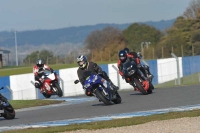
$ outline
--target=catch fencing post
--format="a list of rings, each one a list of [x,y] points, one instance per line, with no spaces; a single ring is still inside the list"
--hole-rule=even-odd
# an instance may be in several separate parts
[[[149,65],[145,60],[141,59],[141,60],[145,65],[149,66]]]
[[[62,87],[63,97],[64,95],[64,82],[62,78],[58,77],[60,79]]]
[[[176,59],[177,67],[177,71],[178,85],[182,84],[181,83],[180,80],[180,76],[179,63],[178,57],[173,53],[170,54]]]
[[[38,93],[38,89],[35,88],[36,93],[36,99],[39,99]],[[30,81],[33,85],[35,87],[35,83],[32,81]]]
[[[120,80],[118,70],[113,64],[112,67],[116,70],[117,74],[117,78],[118,84],[119,89],[121,89],[120,84]]]

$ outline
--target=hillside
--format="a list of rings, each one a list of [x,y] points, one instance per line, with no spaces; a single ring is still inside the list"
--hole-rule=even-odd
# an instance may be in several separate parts
[[[77,44],[78,43],[82,43],[90,33],[92,31],[96,30],[100,30],[108,26],[111,26],[116,27],[122,30],[128,27],[131,23],[127,23],[129,24],[104,24],[90,25],[77,27],[73,27],[58,29],[45,30],[41,30],[25,31],[17,32],[17,40],[18,46],[27,44],[37,46],[39,46],[43,44],[49,45],[52,44],[71,43]],[[2,31],[4,32],[0,32],[0,46],[9,47],[14,45],[14,32]],[[173,20],[163,20],[156,22],[150,21],[146,22],[142,22],[148,25],[152,26],[162,31],[166,29],[167,28],[171,27],[175,20],[176,19],[171,19]]]

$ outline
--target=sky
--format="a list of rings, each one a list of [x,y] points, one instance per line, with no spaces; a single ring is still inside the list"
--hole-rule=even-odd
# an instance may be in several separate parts
[[[79,26],[92,25],[103,23],[109,23],[122,24],[138,22],[154,21],[167,20],[174,19],[183,14],[187,7],[188,7],[191,0],[0,0],[0,31],[9,31],[13,30],[20,31],[32,30],[43,29],[56,29],[75,26],[75,27]]]

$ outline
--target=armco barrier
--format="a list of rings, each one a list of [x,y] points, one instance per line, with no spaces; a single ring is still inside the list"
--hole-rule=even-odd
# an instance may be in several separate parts
[[[30,74],[14,75],[10,76],[0,77],[0,87],[4,86],[5,89],[0,92],[8,98],[9,99],[18,100],[25,99],[23,100],[30,99],[43,99],[44,97],[40,93],[38,89],[34,87],[31,81],[34,81],[34,77],[32,73],[28,73]],[[153,84],[155,85],[161,83],[166,82],[170,80],[174,80],[177,76],[177,71],[176,62],[174,58],[169,58],[167,59],[163,59],[146,61],[150,68],[151,73],[154,75]],[[74,68],[62,69],[55,71],[60,75],[58,76],[62,79],[62,83],[60,85],[63,90],[64,94],[64,96],[72,96],[84,94],[84,92],[80,83],[78,84],[74,84],[74,80],[78,79],[77,75],[77,71],[78,67]],[[184,58],[179,57],[180,75],[181,77],[187,75],[192,74],[198,72],[200,72],[200,56],[195,56],[193,57],[182,57]],[[132,87],[128,84],[119,76],[119,79],[117,79],[117,72],[113,67],[113,65],[117,67],[116,63],[113,64],[103,65],[101,65],[102,69],[108,73],[108,75],[115,85],[118,85],[118,80],[121,87],[120,89],[129,89]],[[8,87],[12,90],[13,94],[11,93],[7,87]],[[52,96],[55,97],[57,96]]]

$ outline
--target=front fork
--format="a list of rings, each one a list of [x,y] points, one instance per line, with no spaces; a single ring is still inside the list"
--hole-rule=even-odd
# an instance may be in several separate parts
[[[141,84],[143,86],[142,82],[143,84],[143,80],[140,78],[132,78],[131,81],[132,85],[134,88],[134,90],[138,90],[139,92],[139,90],[136,85],[134,81],[134,80],[138,80]]]

